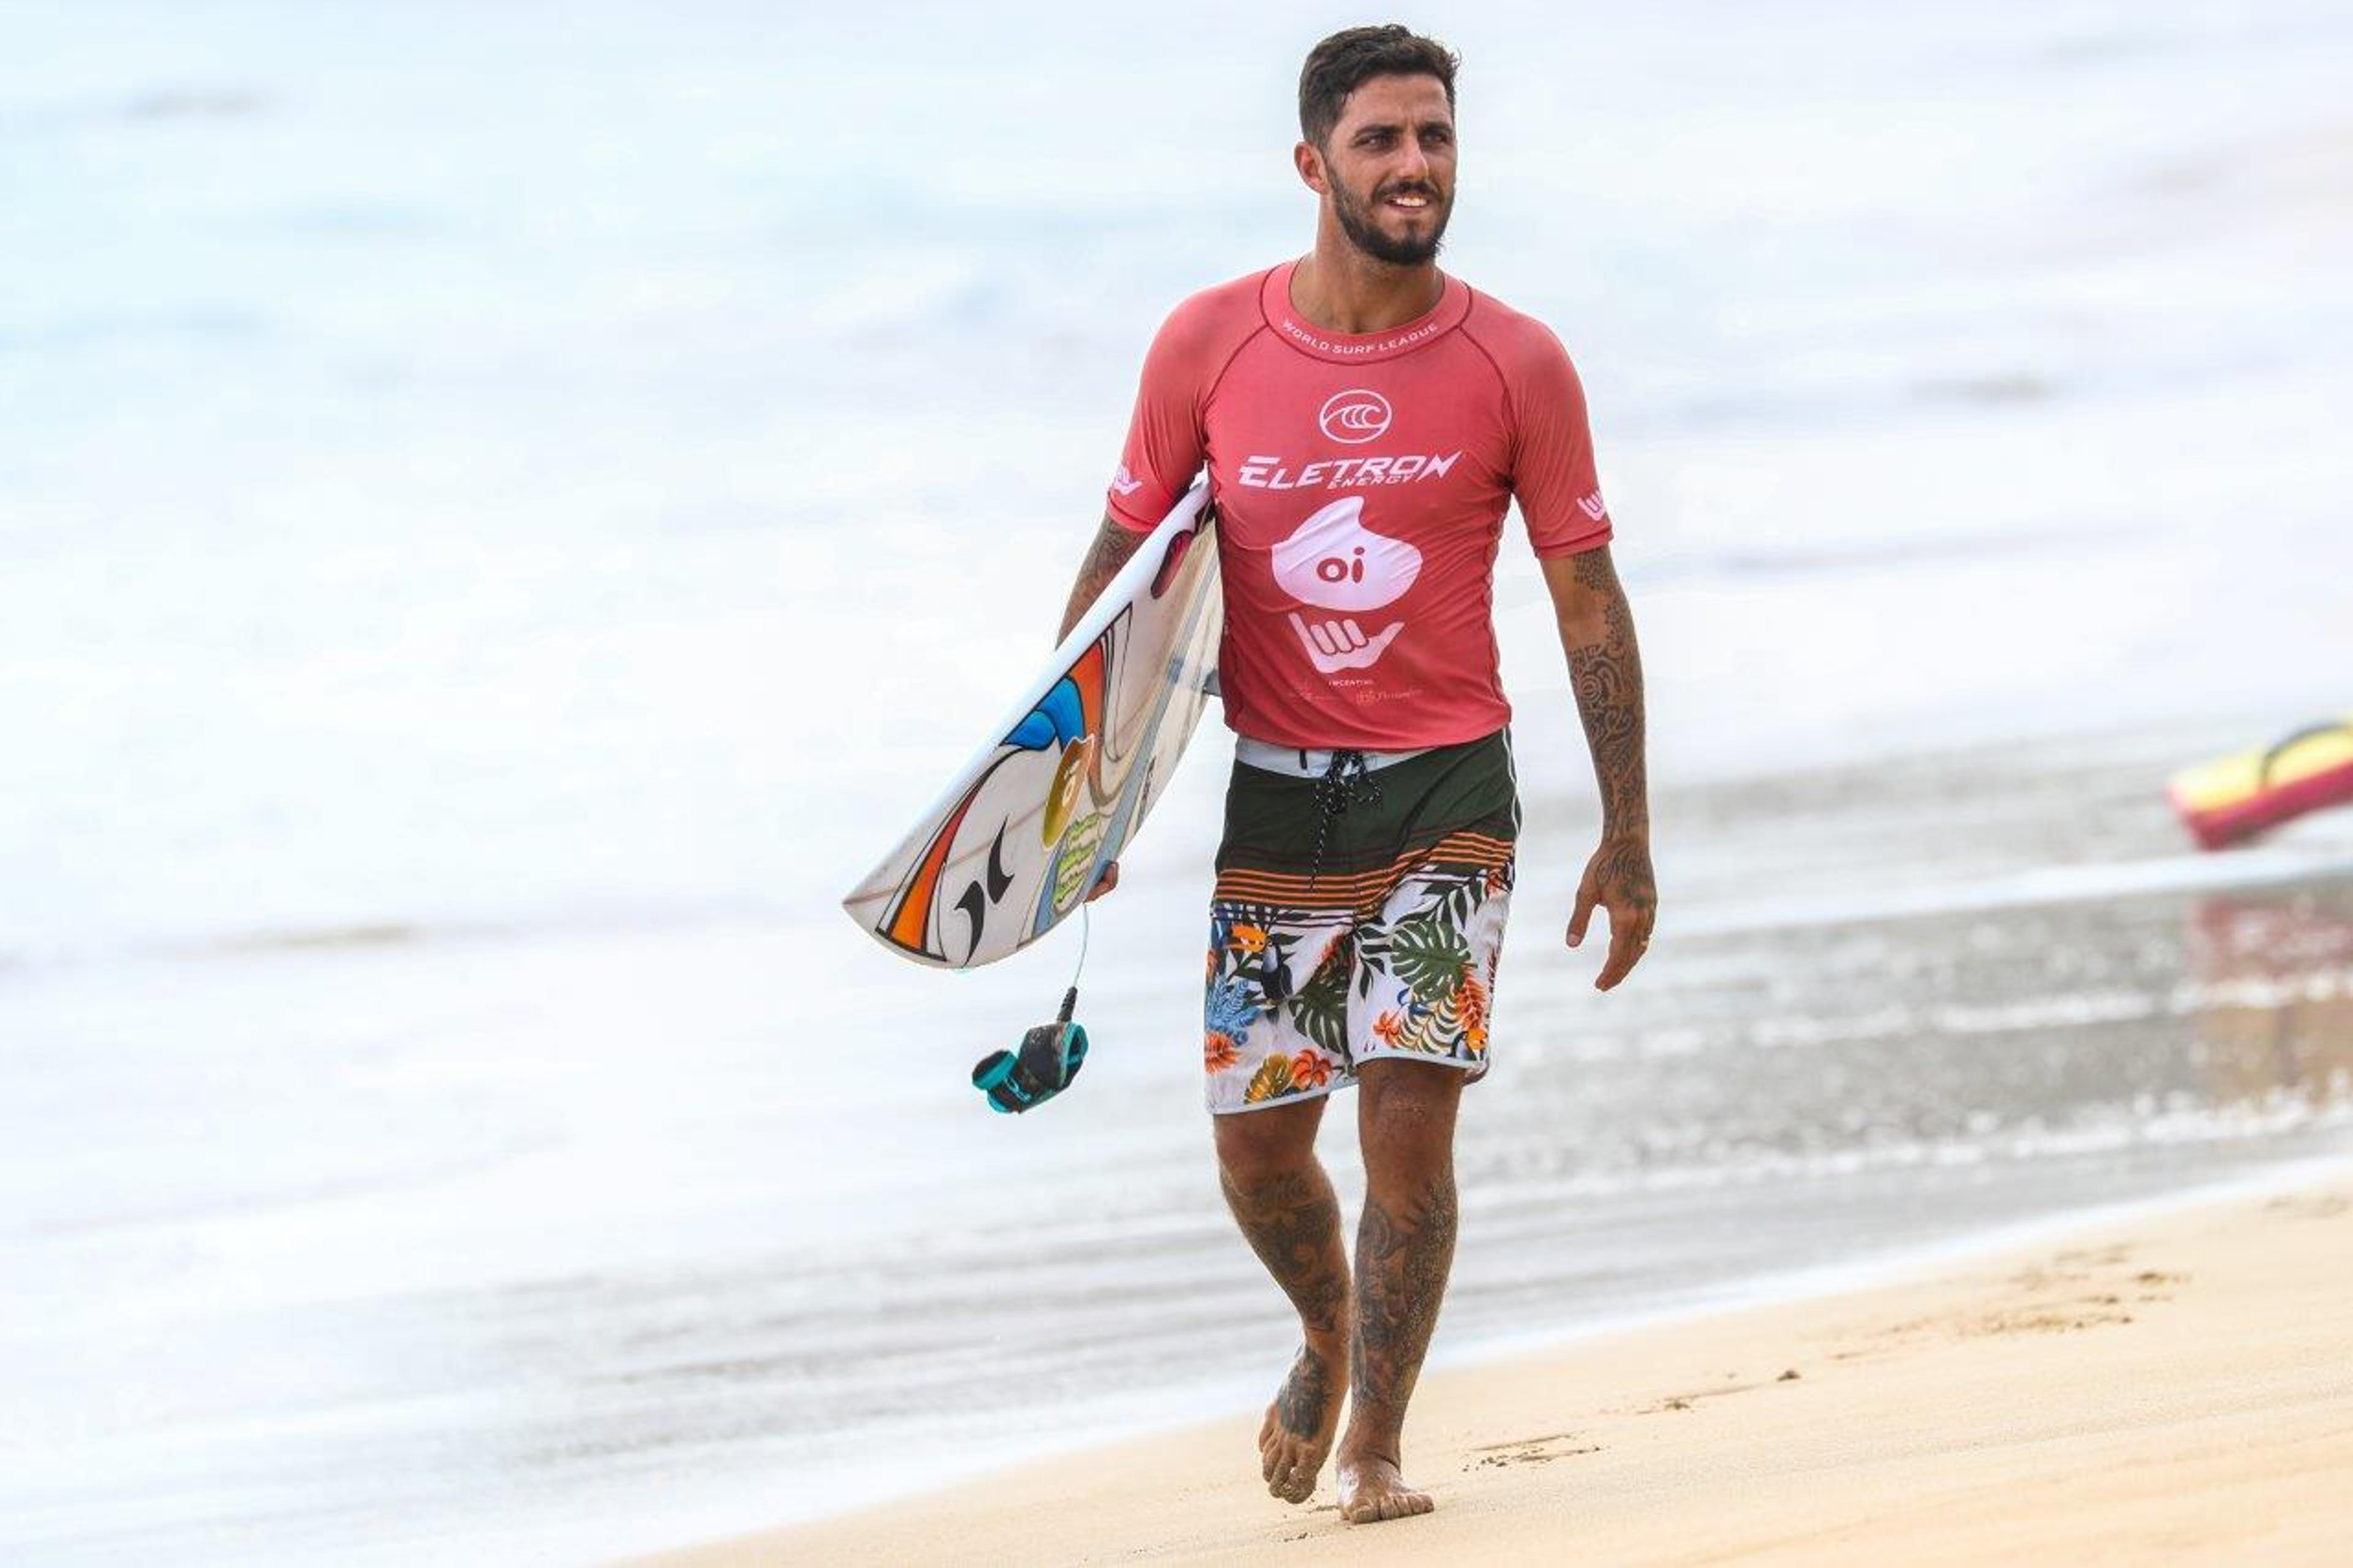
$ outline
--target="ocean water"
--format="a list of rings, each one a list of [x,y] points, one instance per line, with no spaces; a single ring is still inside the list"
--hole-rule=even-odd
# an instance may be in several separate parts
[[[590,1557],[817,1511],[1048,1445],[1262,1398],[1286,1352],[1282,1313],[1219,1208],[1194,1077],[1200,904],[1225,763],[1208,731],[1090,932],[1088,1077],[1045,1115],[988,1117],[964,1074],[1052,1006],[1078,958],[1075,936],[973,976],[917,973],[858,936],[833,902],[929,798],[1041,654],[1099,510],[1144,342],[1176,298],[1303,248],[1310,211],[1288,168],[1290,83],[1327,8],[90,5],[0,5],[0,1542],[13,1560]],[[2171,767],[2353,708],[2348,262],[2353,250],[2353,20],[2328,4],[1729,6],[1679,0],[1632,15],[1473,4],[1424,23],[1462,49],[1463,182],[1446,264],[1558,329],[1585,378],[1651,681],[1662,926],[1637,980],[1604,999],[1556,938],[1594,823],[1593,791],[1534,564],[1507,547],[1496,593],[1531,826],[1496,1021],[1500,1067],[1465,1114],[1465,1236],[1441,1354],[1707,1301],[2079,1206],[2173,1192],[2353,1144],[2353,822],[2318,815],[2237,856],[2192,855],[2158,795]]]

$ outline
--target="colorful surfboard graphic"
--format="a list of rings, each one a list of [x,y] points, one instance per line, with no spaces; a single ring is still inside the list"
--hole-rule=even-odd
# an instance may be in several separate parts
[[[1117,633],[1127,619],[1124,611],[1121,619],[1096,639],[1071,667],[999,742],[1000,753],[963,795],[917,860],[892,907],[881,935],[908,952],[942,962],[950,962],[939,917],[942,879],[974,804],[1011,754],[1064,751],[1102,732],[1106,721],[1104,701]],[[1010,875],[1004,868],[1003,822],[992,845],[987,878],[974,880],[950,907],[965,913],[969,923],[964,952],[976,951],[986,930],[988,911],[1010,888]]]
[[[1047,932],[1071,911],[1140,826],[1188,740],[1209,692],[1222,615],[1211,508],[1198,486],[1150,535],[1058,649],[1052,666],[911,835],[843,902],[860,925],[903,957],[941,967],[970,967],[1005,956]]]
[[[1155,798],[1153,791],[1176,756],[1149,748],[1148,742],[1139,766],[1128,766],[1124,757],[1107,768],[1100,752],[1094,759],[1093,781],[1097,804],[1109,808],[1095,843],[1064,840],[1060,861],[1075,868],[1069,874],[1047,879],[1032,917],[1032,936],[1042,934],[1068,911],[1071,881],[1084,883],[1074,890],[1080,898],[1094,884],[1103,868],[1117,852],[1102,853],[1102,842],[1123,846],[1132,837]],[[1185,667],[1185,650],[1215,647],[1219,627],[1219,601],[1214,594],[1197,596],[1187,610],[1154,710],[1138,732],[1147,737],[1162,732],[1170,705],[1188,693],[1197,709],[1213,671],[1205,668],[1196,676]],[[1187,533],[1176,542],[1171,554],[1180,554],[1196,536]],[[1116,782],[1105,784],[1104,773],[1113,773]],[[1072,853],[1083,850],[1083,860]]]

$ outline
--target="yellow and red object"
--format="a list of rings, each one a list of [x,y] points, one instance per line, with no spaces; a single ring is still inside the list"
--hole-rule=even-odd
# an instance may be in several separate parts
[[[2353,802],[2353,715],[2296,731],[2271,746],[2245,752],[2179,772],[2173,777],[2168,793],[2177,812],[2204,849],[2221,848],[2291,818],[2330,805]]]

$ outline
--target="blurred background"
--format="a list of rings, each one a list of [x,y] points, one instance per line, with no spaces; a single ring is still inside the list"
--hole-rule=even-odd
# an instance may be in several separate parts
[[[1039,661],[1101,508],[1145,343],[1178,298],[1306,248],[1314,209],[1289,168],[1299,60],[1330,29],[1377,17],[1325,5],[332,4],[0,0],[0,1542],[14,1559],[590,1556],[777,1521],[1144,1424],[1252,1407],[1289,1358],[1285,1312],[1221,1211],[1198,1104],[1198,944],[1226,754],[1210,723],[1092,926],[1087,1078],[1039,1116],[989,1116],[965,1075],[1060,999],[1078,933],[970,976],[915,971],[858,934],[834,902],[926,805]],[[1445,265],[1556,328],[1582,369],[1651,683],[1661,935],[1643,970],[1608,998],[1557,942],[1598,812],[1539,576],[1510,522],[1496,595],[1530,823],[1494,1028],[1499,1068],[1465,1108],[1463,1243],[1438,1360],[1820,1283],[2067,1213],[2234,1180],[2353,1147],[2353,810],[2312,815],[2245,850],[2199,856],[2162,799],[2171,770],[2351,710],[2353,20],[2338,4],[1662,0],[1646,7],[1457,3],[1403,17],[1461,51],[1462,175]],[[1328,1149],[1353,1197],[1352,1129],[1335,1115]]]

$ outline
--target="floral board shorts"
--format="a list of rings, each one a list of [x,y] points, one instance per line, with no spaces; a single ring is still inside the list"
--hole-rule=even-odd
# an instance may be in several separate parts
[[[1208,1108],[1219,1114],[1257,1110],[1353,1086],[1360,1064],[1381,1058],[1411,1058],[1483,1076],[1494,980],[1508,910],[1519,815],[1507,731],[1482,740],[1425,751],[1367,771],[1361,753],[1334,752],[1322,777],[1303,777],[1237,762],[1229,786],[1211,912],[1205,1014]]]

